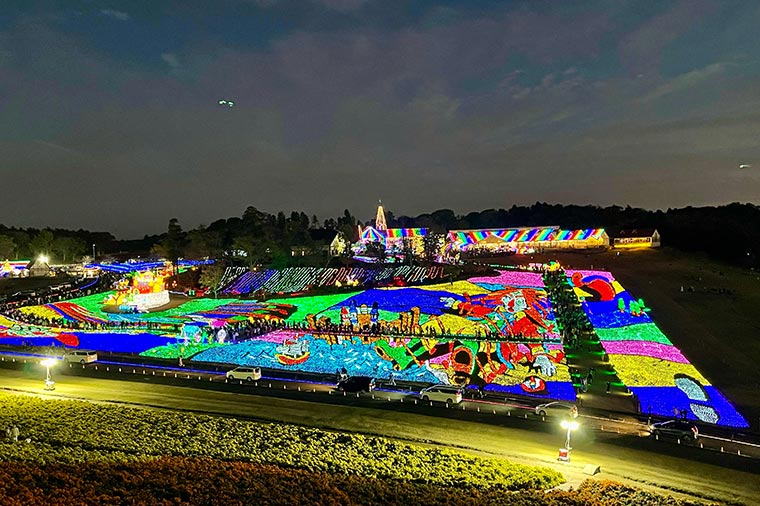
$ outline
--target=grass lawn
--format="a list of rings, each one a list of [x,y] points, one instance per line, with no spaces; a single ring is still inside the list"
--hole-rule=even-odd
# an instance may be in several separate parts
[[[263,421],[302,425],[338,431],[382,436],[432,447],[446,447],[480,456],[505,458],[516,463],[545,466],[560,471],[572,485],[576,486],[588,476],[583,474],[584,465],[590,463],[600,465],[603,473],[601,477],[657,491],[711,499],[732,500],[742,504],[753,504],[760,493],[760,482],[750,469],[738,470],[735,465],[722,464],[713,456],[700,454],[698,448],[684,455],[684,449],[675,445],[659,445],[650,440],[585,430],[578,431],[574,437],[574,457],[571,463],[557,463],[557,449],[564,440],[564,433],[557,423],[522,425],[504,418],[504,425],[495,425],[417,414],[351,406],[329,405],[315,402],[252,396],[161,385],[116,381],[105,382],[82,377],[68,376],[56,391],[56,396],[65,395],[67,391],[79,398],[98,401],[134,403],[151,407],[185,411],[189,410],[252,418]],[[25,380],[23,372],[0,370],[4,381],[20,391],[39,390],[37,378]],[[24,432],[32,429],[23,425]]]

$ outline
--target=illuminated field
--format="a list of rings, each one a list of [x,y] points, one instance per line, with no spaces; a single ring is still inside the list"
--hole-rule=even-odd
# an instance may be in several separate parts
[[[331,374],[345,367],[349,373],[401,380],[479,385],[489,390],[566,399],[575,398],[548,301],[545,296],[540,275],[506,272],[494,278],[474,278],[464,281],[413,288],[383,288],[337,295],[273,299],[267,303],[292,305],[296,308],[287,320],[296,323],[306,321],[309,328],[301,330],[282,330],[232,345],[210,348],[192,357],[197,361],[219,362]],[[526,338],[520,343],[472,338],[477,335],[484,337],[489,333],[503,337],[519,332]],[[379,331],[373,334],[352,332],[347,329],[374,328]],[[328,330],[330,324],[341,324],[343,331]],[[386,336],[395,333],[407,336],[394,339]]]
[[[747,422],[728,401],[688,360],[661,331],[645,311],[638,315],[631,314],[631,302],[636,308],[637,300],[616,281],[611,273],[602,271],[567,271],[577,295],[583,300],[582,306],[589,318],[618,376],[639,399],[642,412],[672,417],[677,410],[686,413],[688,418],[714,424],[738,427],[748,427]]]
[[[331,374],[345,367],[352,374],[412,381],[466,384],[496,391],[568,400],[576,399],[564,353],[540,273],[501,271],[499,275],[416,287],[388,287],[326,295],[272,299],[263,302],[235,299],[192,299],[169,310],[145,314],[113,314],[102,311],[103,294],[22,309],[25,314],[41,319],[57,318],[58,326],[30,325],[0,317],[0,341],[6,344],[60,345],[175,359],[180,355],[198,361],[260,366],[265,368]],[[571,280],[620,380],[638,397],[642,412],[666,416],[685,410],[689,418],[727,426],[746,427],[748,423],[669,340],[643,310],[638,316],[631,314],[633,298],[608,272],[568,271]],[[245,340],[233,340],[233,325],[266,320],[285,321],[289,327]],[[67,328],[73,322],[79,322],[79,328]]]

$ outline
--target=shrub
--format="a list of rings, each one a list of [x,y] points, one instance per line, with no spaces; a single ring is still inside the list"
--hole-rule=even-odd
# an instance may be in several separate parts
[[[677,501],[671,497],[654,494],[611,482],[585,481],[578,490],[545,492],[534,490],[512,492],[496,489],[485,490],[465,485],[455,487],[339,474],[316,473],[267,465],[222,461],[204,458],[161,457],[150,461],[102,464],[52,465],[43,468],[23,463],[0,463],[0,504],[8,506],[61,506],[87,504],[231,505],[246,504],[353,505],[380,506],[401,504],[467,506],[475,504],[522,506],[587,506],[660,505],[687,506],[692,503]]]

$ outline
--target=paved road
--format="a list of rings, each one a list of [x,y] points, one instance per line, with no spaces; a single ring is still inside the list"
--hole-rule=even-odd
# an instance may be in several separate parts
[[[559,424],[559,420],[553,416],[540,417],[535,414],[536,406],[546,401],[521,397],[512,397],[489,392],[482,398],[477,397],[475,392],[468,392],[464,401],[457,405],[421,400],[419,394],[420,385],[400,382],[392,385],[383,380],[378,380],[376,389],[370,393],[364,392],[349,394],[338,391],[334,382],[315,379],[308,381],[263,376],[261,380],[251,382],[227,380],[224,372],[216,372],[188,367],[147,366],[143,364],[128,364],[115,362],[101,361],[87,366],[71,365],[69,371],[76,374],[93,375],[107,372],[109,376],[149,375],[164,378],[204,383],[204,388],[214,388],[229,391],[228,385],[236,383],[238,387],[235,391],[271,396],[283,396],[313,401],[313,394],[325,394],[345,398],[317,399],[318,402],[343,403],[373,407],[379,402],[388,403],[383,409],[414,411],[431,408],[436,416],[453,416],[453,411],[463,411],[455,416],[460,418],[466,414],[480,413],[525,420]],[[599,437],[606,437],[611,434],[650,437],[649,424],[650,420],[640,419],[635,416],[601,410],[582,409],[578,421],[585,429],[600,432]],[[692,445],[708,451],[741,454],[748,457],[760,458],[760,445],[746,445],[734,440],[731,434],[719,429],[703,431],[699,442],[664,437],[660,444]]]
[[[564,444],[564,433],[556,420],[544,421],[518,406],[500,406],[493,402],[467,401],[456,409],[437,404],[432,405],[414,404],[412,397],[399,392],[380,389],[372,394],[358,396],[335,394],[330,384],[313,385],[308,393],[302,383],[277,381],[265,379],[257,385],[225,385],[220,374],[177,372],[177,384],[163,384],[167,381],[174,382],[175,371],[128,369],[122,366],[121,376],[129,381],[56,373],[56,390],[48,393],[43,390],[44,369],[28,363],[26,368],[0,368],[0,385],[9,390],[55,397],[78,398],[103,402],[116,402],[145,407],[176,409],[271,421],[277,421],[389,436],[420,442],[452,446],[483,454],[502,456],[518,462],[546,465],[559,469],[574,486],[587,476],[581,472],[585,464],[601,465],[603,477],[625,482],[654,486],[715,499],[730,499],[743,504],[755,504],[760,494],[760,476],[747,471],[756,463],[745,458],[655,441],[622,430],[620,435],[613,426],[629,427],[625,422],[612,422],[581,416],[582,429],[574,437],[572,463],[558,463],[556,449]],[[110,365],[98,364],[98,374],[104,365],[110,369]],[[603,433],[599,428],[603,422],[607,424]]]

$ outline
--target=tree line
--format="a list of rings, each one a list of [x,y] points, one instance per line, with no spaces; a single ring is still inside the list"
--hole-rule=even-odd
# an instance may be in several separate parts
[[[33,260],[42,256],[47,257],[52,262],[68,263],[80,261],[84,257],[92,254],[94,244],[96,251],[103,251],[112,247],[116,240],[112,234],[105,232],[92,232],[80,229],[76,231],[60,229],[46,229],[6,227],[0,224],[0,262],[7,260]]]
[[[537,203],[531,206],[513,206],[508,209],[492,209],[460,215],[445,209],[411,218],[399,217],[397,221],[399,226],[427,227],[440,230],[517,227],[522,226],[546,226],[555,225],[565,229],[604,228],[610,237],[614,239],[622,229],[656,228],[660,233],[663,245],[689,252],[703,252],[717,259],[738,265],[757,267],[760,253],[760,208],[752,204],[734,203],[716,207],[690,207],[654,211],[631,207],[611,206],[605,207]]]
[[[0,226],[0,259],[34,258],[43,253],[59,261],[69,261],[90,253],[94,243],[98,252],[147,255],[151,253],[168,258],[230,257],[250,265],[264,264],[282,266],[292,262],[291,247],[299,247],[316,251],[330,243],[336,232],[340,232],[351,242],[357,241],[357,225],[371,225],[373,221],[359,221],[347,208],[341,216],[320,222],[316,216],[297,211],[271,214],[251,206],[239,217],[232,217],[184,231],[177,219],[171,219],[165,233],[136,240],[116,240],[110,233],[84,231],[23,229]],[[460,215],[447,208],[415,216],[397,216],[386,210],[387,226],[404,228],[423,227],[439,234],[455,229],[503,228],[525,226],[559,226],[564,229],[605,228],[612,238],[622,229],[639,228],[655,228],[659,230],[663,245],[691,252],[704,252],[717,259],[744,266],[758,266],[760,247],[760,208],[756,205],[735,203],[716,207],[691,207],[653,211],[639,208],[615,206],[604,207],[537,203],[530,206],[513,206],[507,209],[489,209]]]

